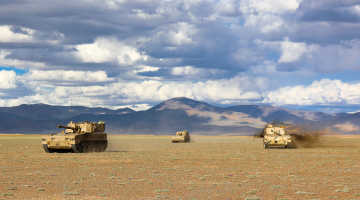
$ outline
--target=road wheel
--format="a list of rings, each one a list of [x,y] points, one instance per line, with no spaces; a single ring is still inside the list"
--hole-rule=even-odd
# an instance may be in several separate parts
[[[78,148],[79,153],[83,153],[83,146],[80,144],[79,143]]]
[[[88,146],[83,146],[83,153],[88,153]]]
[[[268,143],[264,143],[264,148],[267,149],[268,147]]]
[[[288,142],[286,147],[289,149],[290,147],[291,149],[291,142]]]
[[[97,147],[97,152],[102,152],[102,145],[100,143]]]

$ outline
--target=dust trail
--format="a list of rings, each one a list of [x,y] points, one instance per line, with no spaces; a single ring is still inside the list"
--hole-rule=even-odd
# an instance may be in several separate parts
[[[108,140],[108,145],[106,149],[106,152],[110,152],[117,151],[116,145],[110,140],[109,142]]]
[[[290,133],[291,137],[291,142],[293,147],[300,148],[309,148],[318,147],[323,145],[322,142],[321,138],[320,133],[316,132],[312,133],[308,132],[301,132],[299,133]]]
[[[198,142],[202,140],[200,139],[199,141],[199,138],[195,136],[194,138],[194,136],[190,136],[190,143],[200,143]]]
[[[327,147],[335,147],[333,146],[343,147],[348,146],[348,142],[344,142],[344,140],[339,137],[335,138],[330,138],[328,134],[325,131],[317,130],[314,131],[314,127],[310,127],[303,124],[293,126],[289,128],[292,141],[293,144],[294,142],[294,147],[301,148],[306,148]]]
[[[108,140],[108,145],[106,149],[106,152],[125,152],[124,147],[124,145],[120,142],[117,140],[110,140],[112,139]]]

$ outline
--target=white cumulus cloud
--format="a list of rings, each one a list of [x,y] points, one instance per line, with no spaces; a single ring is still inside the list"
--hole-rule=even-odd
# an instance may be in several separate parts
[[[183,67],[175,67],[171,69],[171,74],[175,76],[185,76],[188,78],[196,78],[207,77],[214,74],[215,73],[220,70],[205,69],[199,68],[195,68],[191,66],[187,66]]]
[[[282,55],[278,61],[280,63],[293,62],[298,61],[301,56],[309,51],[307,45],[304,43],[300,43],[290,42],[287,37],[281,44]]]
[[[3,25],[1,26],[0,27],[0,42],[9,43],[39,43],[58,44],[63,38],[64,40],[64,34],[60,33],[56,31],[52,31],[48,32],[38,31],[30,28],[14,26],[10,25]],[[37,37],[41,35],[45,35],[48,37],[41,40]]]
[[[0,42],[14,42],[18,43],[23,42],[34,42],[35,40],[33,36],[35,32],[35,30],[25,28],[21,28],[21,30],[24,32],[22,33],[15,33],[11,30],[11,26],[5,25],[1,26],[0,27]]]
[[[97,63],[112,62],[117,63],[120,65],[128,65],[132,64],[138,60],[142,59],[146,59],[146,56],[141,55],[137,50],[138,49],[125,43],[125,42],[117,40],[116,38],[98,37],[93,44],[84,44],[73,46],[68,46],[68,48],[73,48],[77,49],[77,52],[74,52],[75,56],[83,62],[93,63]]]
[[[88,71],[75,71],[69,70],[71,71],[57,70],[44,71],[36,70],[32,70],[27,73],[23,75],[23,79],[25,79],[31,81],[53,81],[57,80],[66,81],[74,81],[95,82],[100,82],[111,81],[114,79],[112,78],[108,78],[106,72],[104,71],[98,71],[94,72]]]
[[[281,14],[287,12],[293,12],[299,7],[300,1],[301,0],[245,0],[241,1],[241,9],[242,13],[253,13],[257,12],[264,13],[266,12],[271,13],[279,13]]]
[[[159,39],[161,39],[164,44],[167,45],[172,46],[191,45],[195,44],[195,43],[192,38],[192,37],[197,31],[196,27],[193,25],[183,22],[177,22],[179,23],[169,25],[169,26],[165,28],[169,30],[165,30],[161,31],[158,34]]]
[[[12,70],[11,71],[3,70],[1,71],[0,72],[0,89],[13,89],[17,87],[17,77],[16,73]]]
[[[324,105],[345,103],[344,104],[360,104],[360,83],[354,84],[344,83],[339,80],[335,80],[323,79],[320,81],[314,81],[310,86],[304,86],[286,87],[273,91],[269,92],[263,103],[270,103],[278,105],[309,105],[322,104]]]
[[[270,33],[274,31],[278,31],[279,33],[281,27],[285,22],[283,19],[282,14],[295,12],[299,6],[300,0],[244,0],[240,1],[238,6],[239,10],[243,15],[245,22],[244,26],[251,30],[258,29],[262,33]],[[235,11],[228,8],[225,11],[234,13]],[[225,5],[231,5],[230,4]]]
[[[227,80],[227,79],[211,81],[201,81],[193,83],[189,82],[170,82],[166,83],[152,80],[139,82],[119,82],[103,85],[105,86],[79,86],[75,87],[59,86],[52,91],[43,91],[35,95],[20,97],[17,99],[0,100],[0,106],[13,106],[22,103],[44,103],[54,105],[67,105],[69,101],[70,93],[72,93],[73,105],[80,105],[92,107],[111,107],[123,105],[142,104],[146,102],[152,103],[167,100],[174,97],[186,97],[198,100],[203,100],[221,103],[231,103],[252,100],[262,100],[261,90],[262,86],[257,84],[267,84],[263,80],[237,76],[235,78]]]

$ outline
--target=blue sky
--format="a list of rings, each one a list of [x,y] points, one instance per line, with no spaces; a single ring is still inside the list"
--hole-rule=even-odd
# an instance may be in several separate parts
[[[28,70],[24,69],[20,69],[13,67],[9,66],[11,67],[0,67],[0,71],[4,70],[5,71],[14,71],[16,74],[22,76],[20,75],[24,75],[23,74],[28,72]]]
[[[20,1],[0,1],[0,106],[16,106],[22,104],[44,103],[54,105],[69,105],[71,91],[73,91],[73,105],[82,105],[92,107],[104,107],[114,109],[125,107],[143,110],[170,98],[182,96],[224,107],[242,104],[259,105],[272,105],[292,109],[308,110],[328,112],[354,112],[359,110],[360,98],[360,1],[350,0],[341,1],[327,0],[188,0],[157,1],[151,0],[81,0],[77,1],[63,0],[42,1],[44,0]]]

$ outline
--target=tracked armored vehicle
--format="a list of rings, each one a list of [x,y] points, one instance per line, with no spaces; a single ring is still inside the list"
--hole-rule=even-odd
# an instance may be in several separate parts
[[[106,150],[108,142],[107,139],[107,133],[104,133],[105,129],[105,122],[90,122],[86,121],[78,123],[74,123],[71,121],[67,126],[57,125],[58,128],[63,128],[66,130],[59,133],[50,134],[43,137],[42,142],[43,147],[46,153],[61,152],[89,153],[90,152],[103,152]]]
[[[189,132],[185,130],[185,131],[176,132],[176,135],[172,137],[171,142],[172,140],[172,144],[173,143],[182,142],[180,141],[186,142],[184,143],[190,142],[190,137]]]
[[[280,147],[282,146],[286,148],[291,148],[291,136],[287,134],[287,131],[284,126],[280,125],[279,127],[273,127],[272,125],[268,125],[267,128],[264,129],[264,134],[263,132],[264,137],[263,138],[263,142],[264,148],[273,147]]]

